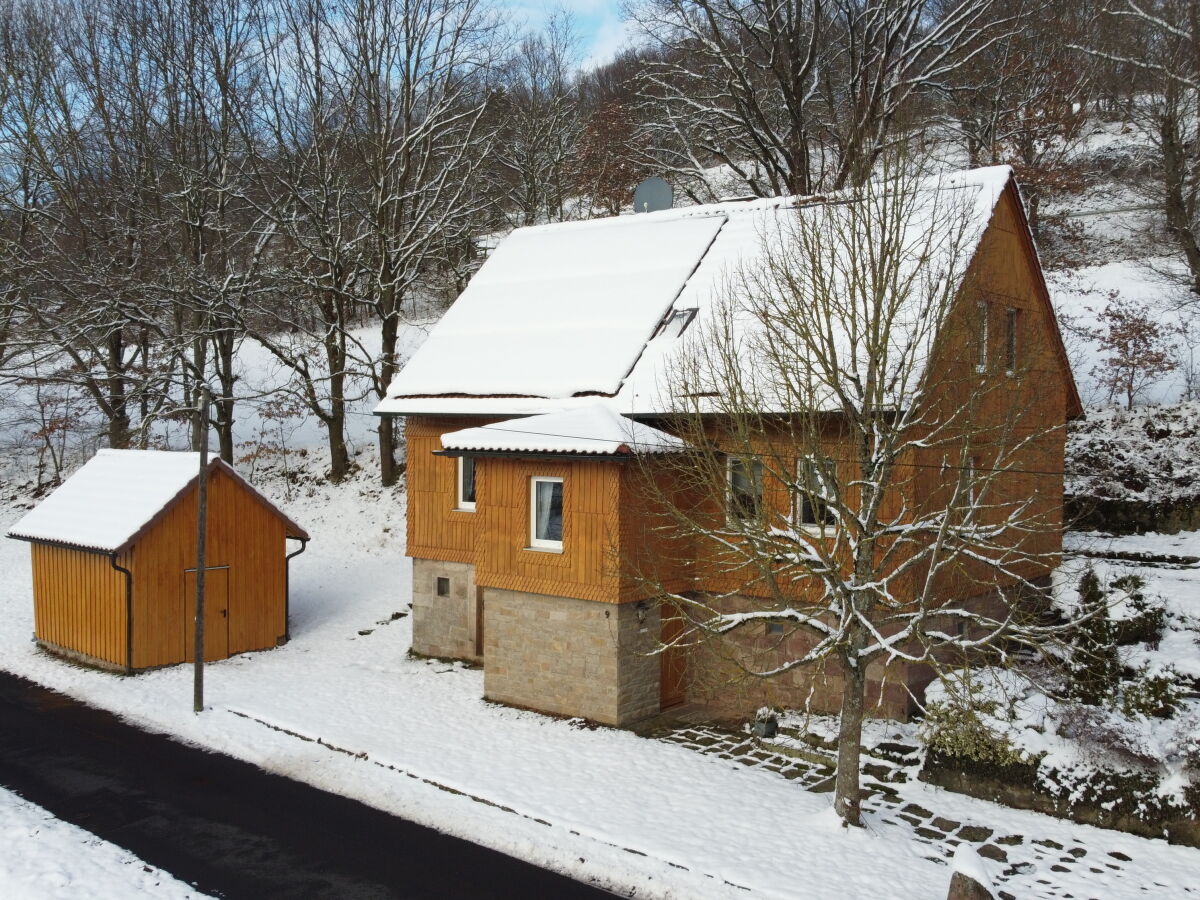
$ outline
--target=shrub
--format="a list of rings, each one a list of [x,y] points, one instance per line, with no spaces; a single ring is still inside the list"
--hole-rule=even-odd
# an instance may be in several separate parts
[[[1067,688],[1069,696],[1083,703],[1094,706],[1109,705],[1117,695],[1120,679],[1120,663],[1116,649],[1114,628],[1108,607],[1108,600],[1093,569],[1088,568],[1082,576],[1079,588],[1081,621],[1072,636]]]
[[[1168,669],[1160,673],[1150,676],[1144,669],[1133,679],[1125,683],[1121,691],[1120,707],[1125,716],[1130,717],[1142,716],[1166,719],[1172,717],[1178,709],[1183,693],[1177,682],[1177,674],[1172,670]]]

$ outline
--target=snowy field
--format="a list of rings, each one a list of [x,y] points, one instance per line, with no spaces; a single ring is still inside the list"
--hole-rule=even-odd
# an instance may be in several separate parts
[[[137,897],[153,897],[162,900],[204,897],[166,873],[147,865],[129,853],[53,816],[41,808],[0,787],[0,895],[9,900],[124,900]]]
[[[0,541],[0,665],[155,731],[164,732],[557,870],[612,886],[628,896],[689,898],[874,896],[919,899],[943,896],[949,879],[948,855],[913,840],[912,827],[867,812],[865,829],[849,832],[839,828],[827,794],[814,794],[772,772],[613,729],[595,728],[483,702],[480,670],[408,658],[410,565],[404,556],[403,492],[382,492],[373,483],[374,460],[363,458],[365,474],[334,488],[314,478],[283,491],[279,481],[262,484],[314,536],[307,552],[293,562],[293,641],[285,647],[209,665],[206,680],[209,709],[199,717],[191,712],[191,671],[181,666],[127,678],[72,666],[34,648],[28,548],[18,541]],[[1034,867],[1008,879],[1005,887],[1023,897],[1085,897],[1183,896],[1200,871],[1200,851],[1082,826],[909,783],[899,786],[902,798],[959,821],[1069,844],[1082,841],[1095,856],[1117,850],[1131,861],[1098,875],[1081,866],[1064,875]],[[22,510],[0,507],[0,529],[8,528]]]

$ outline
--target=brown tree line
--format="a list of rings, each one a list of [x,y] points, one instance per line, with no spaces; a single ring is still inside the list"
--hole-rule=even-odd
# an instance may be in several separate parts
[[[111,447],[147,445],[161,422],[184,422],[199,440],[198,389],[207,382],[216,398],[212,417],[222,456],[232,460],[239,405],[257,400],[239,379],[238,348],[253,338],[290,374],[289,400],[320,420],[328,435],[332,479],[348,473],[347,406],[367,396],[382,397],[399,364],[403,327],[461,291],[490,237],[520,225],[621,212],[639,179],[664,174],[687,199],[821,192],[862,184],[884,154],[902,145],[931,160],[948,146],[975,164],[1012,163],[1022,178],[1035,228],[1042,199],[1079,189],[1086,181],[1074,159],[1090,115],[1118,116],[1144,130],[1156,149],[1141,171],[1200,293],[1200,70],[1195,3],[1171,0],[642,0],[630,10],[642,34],[636,46],[594,71],[578,71],[579,43],[569,18],[555,15],[540,31],[520,33],[489,0],[0,0],[0,378],[83,395]],[[377,426],[383,481],[392,484],[401,472],[403,451],[391,420]]]

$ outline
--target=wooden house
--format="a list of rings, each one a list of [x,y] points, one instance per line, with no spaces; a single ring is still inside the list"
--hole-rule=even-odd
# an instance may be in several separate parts
[[[199,453],[131,450],[102,450],[10,529],[8,537],[31,542],[36,642],[47,650],[94,666],[129,673],[193,660]],[[205,659],[219,660],[238,653],[275,647],[288,639],[288,560],[302,551],[309,535],[219,458],[209,464],[206,566]],[[299,548],[288,554],[287,540],[299,541]]]
[[[731,267],[753,259],[765,231],[821,199],[776,198],[519,229],[501,243],[394,382],[376,414],[405,417],[408,451],[408,554],[413,560],[413,651],[482,663],[486,698],[515,705],[621,725],[698,695],[702,662],[678,649],[655,655],[675,621],[616,560],[633,554],[654,555],[667,537],[645,525],[654,512],[638,453],[670,453],[680,438],[667,432],[671,402],[661,389],[689,331],[710,321]],[[1022,406],[1038,425],[1029,435],[1023,467],[1043,473],[1036,484],[1005,474],[996,489],[1028,500],[1052,526],[1038,537],[1042,558],[1023,582],[1047,585],[1060,543],[1065,423],[1082,411],[1015,182],[1007,166],[950,175],[927,190],[951,192],[968,210],[967,238],[944,249],[963,258],[961,286],[929,362],[951,386],[989,378],[1002,401],[978,412],[982,418],[1003,416],[1005,404]],[[763,701],[837,709],[837,674],[795,669],[762,696],[742,696],[749,709]],[[883,714],[903,717],[927,674],[901,670],[866,672],[872,701]],[[907,503],[914,509],[946,489],[947,469],[932,458],[916,461]],[[671,592],[714,590],[703,565],[682,565]],[[760,501],[787,513],[789,498],[767,486]],[[1004,584],[985,601],[1007,602]],[[956,403],[952,386],[936,403]],[[1014,354],[1032,363],[1027,369],[1013,365]]]

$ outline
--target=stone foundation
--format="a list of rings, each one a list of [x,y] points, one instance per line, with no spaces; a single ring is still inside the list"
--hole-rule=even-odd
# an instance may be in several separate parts
[[[581,717],[606,724],[623,725],[658,713],[660,705],[660,656],[652,655],[661,627],[658,609],[652,604],[614,604],[489,588],[484,588],[484,683],[486,699],[556,714]]]
[[[481,658],[477,652],[477,593],[474,565],[413,558],[413,597],[412,601],[413,629],[412,650],[421,655],[478,662]],[[443,596],[438,595],[438,578],[447,579],[448,594]]]
[[[747,718],[763,706],[805,710],[818,714],[836,714],[840,711],[843,678],[840,665],[833,659],[800,667],[766,680],[747,675],[740,663],[762,672],[803,655],[815,640],[801,631],[781,636],[768,634],[766,623],[751,625],[732,636],[695,647],[689,660],[689,701],[701,703],[723,718]],[[867,667],[866,716],[906,721],[912,716],[935,674],[932,665],[899,661],[886,666],[877,660]],[[1010,603],[1023,605],[1032,612],[1047,601],[1043,594],[1025,596],[1016,592],[1010,598],[994,590],[962,601],[960,607],[1002,620]],[[942,661],[953,666],[962,662],[946,652]],[[948,630],[955,624],[949,619],[941,627]],[[1039,580],[1047,591],[1049,578]],[[755,607],[754,600],[747,600],[747,608]]]

